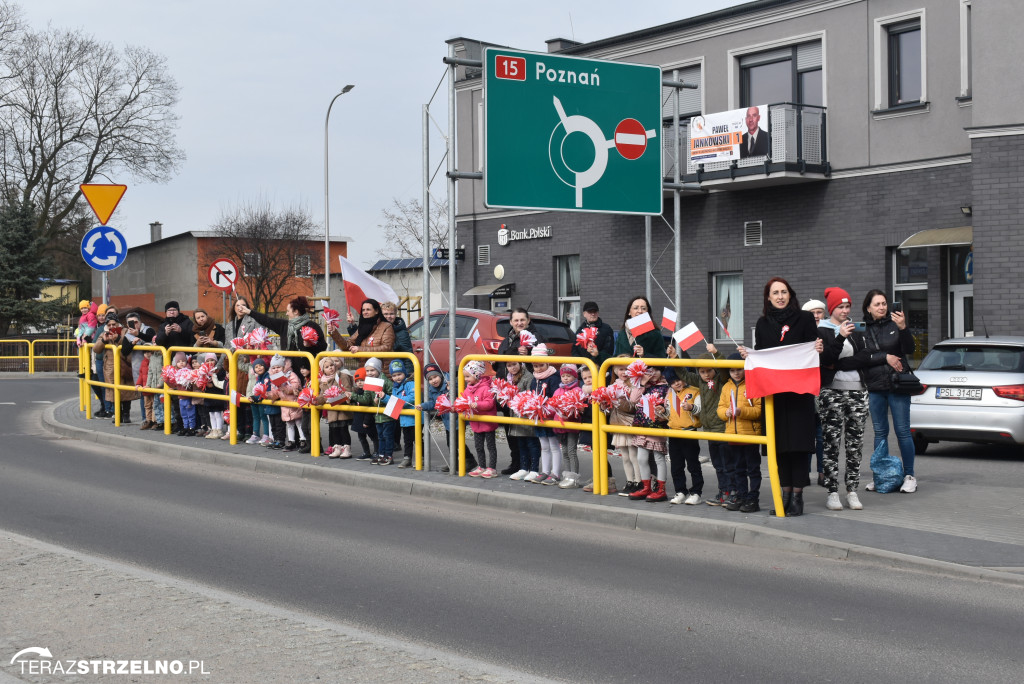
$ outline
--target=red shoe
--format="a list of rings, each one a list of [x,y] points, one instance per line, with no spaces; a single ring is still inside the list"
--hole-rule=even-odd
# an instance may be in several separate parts
[[[628,496],[629,500],[633,501],[644,500],[652,493],[651,484],[651,479],[641,481],[642,487]]]
[[[661,502],[667,500],[667,495],[665,491],[665,481],[657,480],[652,487],[652,492],[645,498],[649,502]]]

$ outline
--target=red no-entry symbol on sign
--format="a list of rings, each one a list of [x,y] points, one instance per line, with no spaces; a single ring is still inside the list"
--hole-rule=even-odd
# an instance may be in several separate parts
[[[640,158],[646,150],[648,138],[643,125],[635,119],[629,118],[621,121],[615,129],[614,140],[616,149],[625,159],[632,160]]]

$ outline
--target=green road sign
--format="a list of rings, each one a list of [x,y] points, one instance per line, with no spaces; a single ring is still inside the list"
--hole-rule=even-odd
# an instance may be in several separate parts
[[[484,49],[485,157],[485,205],[499,207],[614,213],[657,214],[662,213],[661,71],[658,67],[494,48]]]

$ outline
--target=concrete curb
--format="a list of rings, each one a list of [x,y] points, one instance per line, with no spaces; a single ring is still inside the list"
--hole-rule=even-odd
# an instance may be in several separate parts
[[[54,415],[59,408],[75,400],[71,399],[48,407],[43,411],[43,424],[52,431],[66,437],[108,446],[129,447],[141,452],[178,460],[223,466],[254,472],[288,476],[432,499],[532,514],[572,521],[592,523],[750,547],[789,551],[838,560],[867,561],[896,568],[1024,586],[1024,576],[813,537],[739,522],[734,523],[701,519],[643,510],[624,510],[582,502],[553,501],[514,493],[486,491],[442,483],[412,481],[386,476],[262,458],[245,454],[226,453],[189,446],[167,445],[140,438],[92,431],[62,423]]]

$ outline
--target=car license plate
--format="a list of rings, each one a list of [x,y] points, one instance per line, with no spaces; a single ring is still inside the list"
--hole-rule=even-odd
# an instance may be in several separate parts
[[[955,399],[978,400],[982,399],[982,388],[948,387],[936,387],[936,398],[941,399]]]

